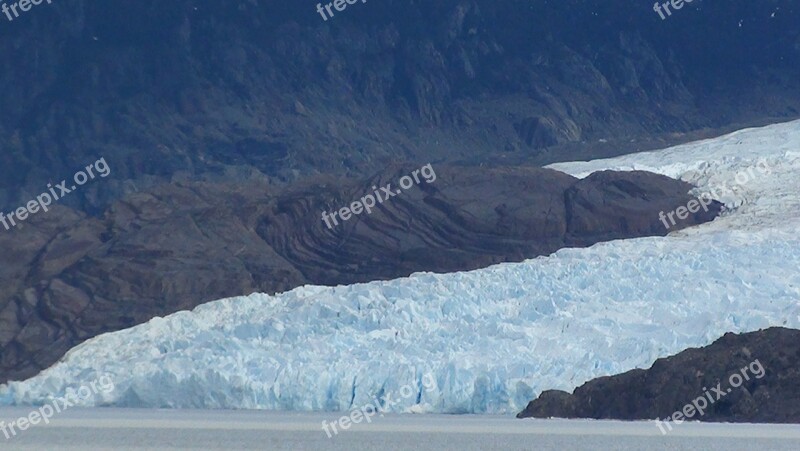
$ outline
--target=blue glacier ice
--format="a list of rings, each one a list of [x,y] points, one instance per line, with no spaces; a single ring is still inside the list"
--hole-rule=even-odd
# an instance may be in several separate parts
[[[306,286],[273,296],[261,294],[218,300],[125,330],[99,336],[76,347],[52,367],[30,379],[0,386],[0,404],[39,404],[108,373],[116,388],[83,401],[83,405],[190,408],[234,408],[288,410],[343,410],[368,404],[377,396],[391,393],[396,401],[389,410],[401,412],[482,413],[516,413],[545,388],[570,390],[594,377],[650,366],[654,360],[689,348],[706,345],[728,331],[743,332],[774,326],[800,327],[800,241],[796,229],[800,222],[800,121],[741,131],[720,138],[606,160],[557,164],[552,167],[581,177],[600,169],[646,169],[691,181],[701,192],[718,183],[733,184],[734,176],[762,161],[770,167],[770,174],[758,173],[720,198],[730,209],[714,222],[663,237],[615,241],[581,249],[564,249],[549,256],[467,272],[447,274],[422,273],[396,280],[335,287]],[[437,386],[402,397],[398,394],[403,386],[417,387],[422,377],[432,377]]]

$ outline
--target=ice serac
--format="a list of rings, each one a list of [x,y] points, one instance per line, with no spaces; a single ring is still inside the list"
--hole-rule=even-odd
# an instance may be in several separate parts
[[[644,169],[680,178],[717,197],[731,209],[713,222],[662,237],[615,241],[580,249],[563,249],[549,256],[472,271],[440,275],[421,273],[397,280],[333,287],[304,286],[274,297],[260,294],[221,300],[90,340],[70,351],[60,362],[27,381],[9,383],[0,389],[0,404],[38,403],[106,373],[114,379],[115,391],[85,402],[97,405],[305,410],[342,410],[369,403],[376,396],[390,394],[394,411],[516,413],[544,389],[571,390],[592,378],[649,366],[655,360],[690,347],[703,346],[727,332],[748,332],[771,326],[800,327],[800,239],[795,232],[800,214],[800,121],[744,131],[712,140],[604,161],[553,165],[578,177],[603,169]],[[416,390],[408,397],[398,396],[403,386],[417,387],[426,374],[437,382],[434,390]]]

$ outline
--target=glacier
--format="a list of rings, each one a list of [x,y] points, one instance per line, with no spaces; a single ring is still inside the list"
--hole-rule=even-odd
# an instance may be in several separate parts
[[[335,287],[306,286],[273,296],[257,294],[220,300],[86,341],[36,377],[0,386],[0,405],[42,404],[106,374],[112,378],[115,389],[80,400],[80,405],[174,408],[211,408],[336,411],[367,405],[377,396],[392,394],[395,401],[387,410],[399,412],[472,413],[516,413],[544,389],[571,390],[592,378],[650,366],[655,359],[707,344],[727,332],[748,332],[772,326],[800,327],[800,240],[796,232],[800,210],[800,121],[740,131],[721,137],[654,151],[601,160],[555,164],[550,167],[581,177],[599,169],[646,170],[689,181],[701,194],[722,183],[731,187],[730,191],[711,193],[726,205],[726,212],[713,222],[660,237],[613,241],[582,249],[563,249],[551,255],[467,272],[444,274],[418,273],[401,279]],[[746,183],[734,183],[735,177],[760,162],[768,164],[771,173],[752,172]],[[436,381],[433,389],[420,389],[423,377]],[[397,396],[405,385],[415,388],[413,395]]]

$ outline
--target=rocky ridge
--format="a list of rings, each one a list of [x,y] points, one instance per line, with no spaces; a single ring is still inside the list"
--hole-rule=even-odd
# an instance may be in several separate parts
[[[178,183],[131,195],[114,203],[100,217],[90,217],[62,206],[0,235],[0,318],[0,380],[25,378],[50,365],[71,347],[95,335],[128,327],[212,300],[255,292],[277,293],[306,284],[336,285],[397,278],[421,271],[446,272],[467,270],[549,254],[563,247],[585,246],[604,240],[667,234],[657,214],[688,203],[690,184],[645,172],[600,172],[581,180],[551,169],[435,166],[435,181],[424,181],[379,205],[370,215],[362,214],[329,229],[320,214],[337,210],[388,183],[397,188],[399,178],[418,168],[411,164],[393,166],[368,178],[356,180],[327,177],[285,188],[265,184],[231,185],[200,183]],[[676,227],[680,228],[709,221],[721,211],[721,204],[715,202],[708,212],[701,210]]]

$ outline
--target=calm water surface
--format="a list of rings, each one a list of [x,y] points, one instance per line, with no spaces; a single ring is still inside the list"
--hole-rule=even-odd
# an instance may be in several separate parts
[[[40,424],[19,432],[8,440],[0,430],[0,450],[302,450],[505,450],[758,450],[800,450],[800,425],[742,425],[683,423],[665,436],[652,422],[633,422],[566,420],[523,420],[502,416],[391,415],[373,417],[371,423],[354,424],[329,438],[322,428],[322,421],[333,422],[338,416],[328,413],[283,413],[252,411],[147,410],[142,409],[75,409],[53,416],[49,425]],[[0,408],[0,419],[7,423],[21,416],[27,416],[31,408]]]

